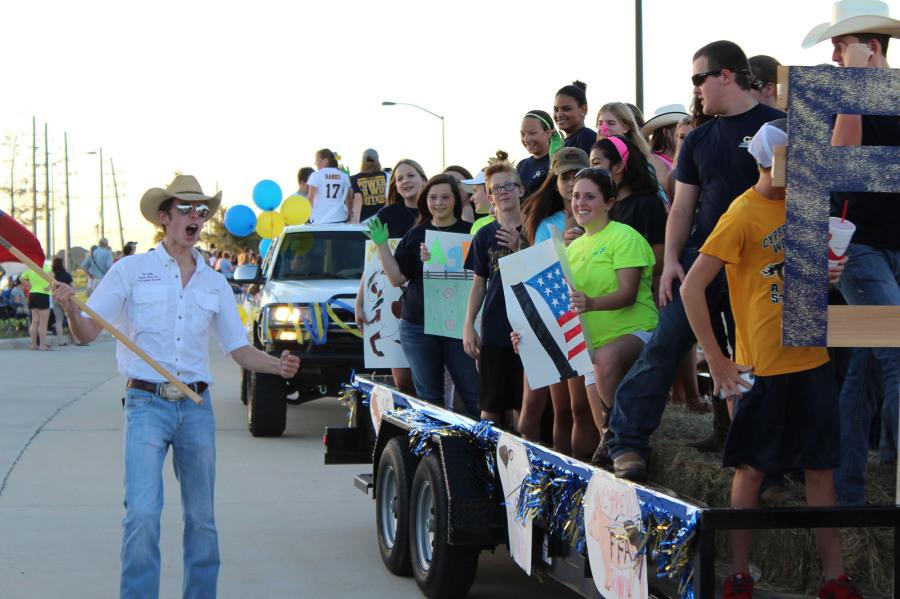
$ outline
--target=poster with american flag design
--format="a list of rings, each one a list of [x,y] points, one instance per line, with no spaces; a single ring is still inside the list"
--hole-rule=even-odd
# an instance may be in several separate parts
[[[581,319],[571,308],[566,274],[569,270],[564,250],[552,240],[548,240],[500,259],[507,314],[513,331],[520,333],[519,353],[531,388],[535,389],[583,375],[592,370],[591,352],[584,333]]]

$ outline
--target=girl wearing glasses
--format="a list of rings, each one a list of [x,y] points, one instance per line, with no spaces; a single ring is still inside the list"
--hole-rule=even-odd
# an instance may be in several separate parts
[[[651,283],[655,259],[652,249],[643,236],[630,226],[612,220],[609,213],[616,205],[616,186],[609,170],[590,168],[581,171],[576,175],[572,206],[575,219],[586,232],[568,246],[567,253],[572,272],[571,293],[572,310],[581,315],[589,341],[594,350],[594,373],[597,384],[587,387],[595,424],[605,438],[617,386],[636,359],[658,322],[658,312],[652,296]],[[602,437],[598,452],[605,445]]]
[[[570,85],[563,86],[556,94],[553,109],[553,118],[560,130],[565,133],[565,146],[581,148],[587,154],[596,138],[596,132],[585,126],[585,120],[588,110],[586,95],[586,84],[580,81],[575,81]]]
[[[424,334],[424,312],[423,249],[427,230],[467,234],[471,225],[461,220],[462,210],[461,195],[455,178],[447,174],[440,174],[431,178],[422,189],[418,198],[419,220],[403,237],[392,255],[388,241],[387,227],[376,218],[369,222],[369,235],[377,245],[379,257],[386,275],[394,286],[407,285],[402,301],[400,331],[403,350],[409,364],[417,396],[440,407],[444,405],[444,369],[448,370],[469,414],[478,417],[478,375],[473,361],[463,350],[463,342],[449,337]]]
[[[518,356],[513,350],[510,338],[511,328],[507,316],[499,260],[523,247],[520,205],[523,187],[515,169],[507,161],[497,161],[485,169],[485,184],[495,208],[495,221],[481,228],[473,239],[466,265],[474,271],[474,279],[469,296],[464,330],[463,345],[467,354],[477,361],[480,375],[480,405],[482,418],[491,420],[505,427],[508,411],[519,412],[522,400],[523,367]],[[480,336],[475,327],[475,318],[483,306]]]

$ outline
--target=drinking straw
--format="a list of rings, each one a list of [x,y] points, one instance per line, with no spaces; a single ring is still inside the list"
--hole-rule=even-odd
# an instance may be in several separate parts
[[[843,204],[843,209],[841,219],[841,223],[844,223],[846,216],[848,208],[848,199],[845,199],[844,206]]]

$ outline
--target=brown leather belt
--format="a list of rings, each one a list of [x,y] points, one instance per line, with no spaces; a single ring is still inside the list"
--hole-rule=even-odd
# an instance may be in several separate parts
[[[132,388],[149,392],[162,398],[171,401],[178,401],[187,397],[178,390],[175,386],[168,382],[162,383],[155,383],[139,379],[133,378],[128,380],[126,388]],[[198,382],[194,383],[183,383],[189,388],[198,394],[202,394],[208,387],[208,384],[204,382]]]

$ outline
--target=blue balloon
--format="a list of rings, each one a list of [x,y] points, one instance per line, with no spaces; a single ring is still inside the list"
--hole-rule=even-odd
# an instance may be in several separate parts
[[[279,185],[275,182],[271,180],[261,180],[254,186],[252,195],[254,203],[263,211],[271,211],[276,209],[282,201],[282,191]]]
[[[272,239],[262,239],[259,245],[259,255],[265,257],[272,243]]]
[[[249,235],[254,232],[256,225],[256,215],[250,207],[245,205],[236,205],[229,208],[225,213],[224,222],[225,227],[228,232],[237,237],[244,237]]]

